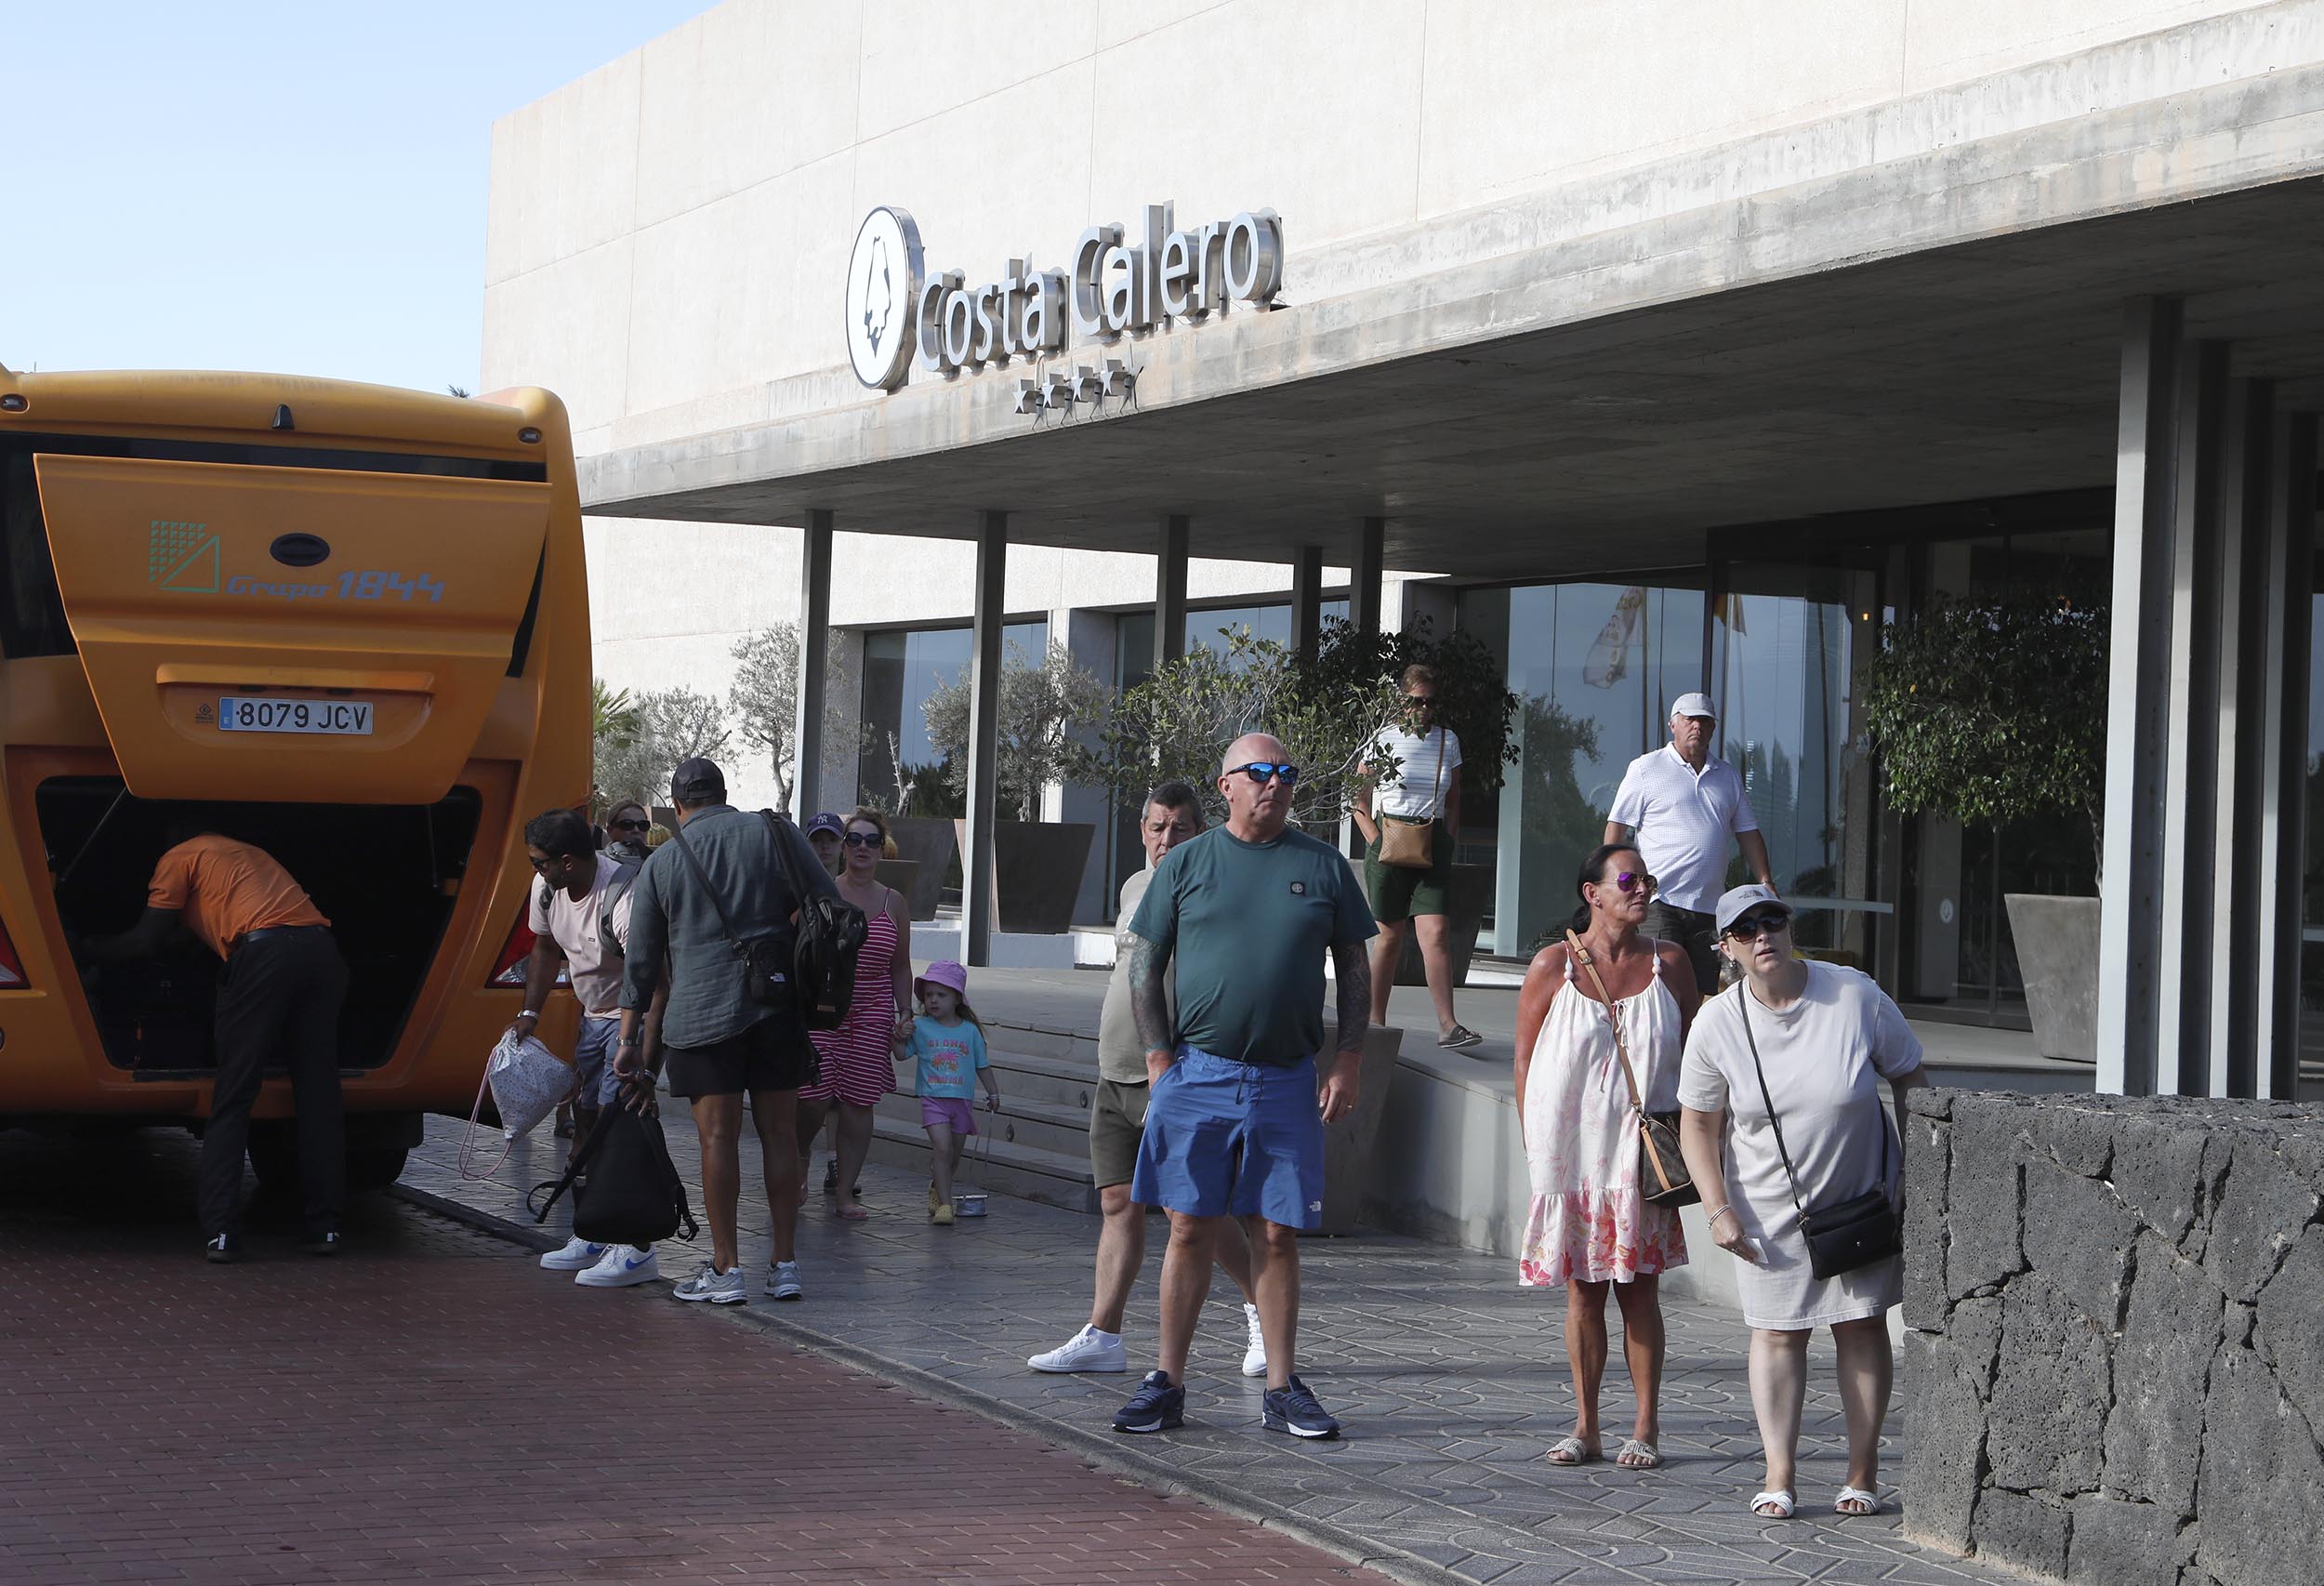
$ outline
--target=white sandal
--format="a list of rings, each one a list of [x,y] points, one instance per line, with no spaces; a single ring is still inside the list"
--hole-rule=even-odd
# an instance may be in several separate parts
[[[1834,1500],[1834,1513],[1843,1517],[1862,1517],[1882,1513],[1882,1503],[1878,1492],[1844,1485],[1839,1491]],[[1860,1503],[1866,1506],[1855,1510],[1847,1506],[1853,1503]]]
[[[1763,1519],[1789,1519],[1794,1515],[1796,1505],[1795,1496],[1790,1490],[1761,1491],[1750,1501],[1749,1508],[1752,1513]],[[1763,1506],[1774,1506],[1779,1512],[1773,1514],[1760,1514]]]

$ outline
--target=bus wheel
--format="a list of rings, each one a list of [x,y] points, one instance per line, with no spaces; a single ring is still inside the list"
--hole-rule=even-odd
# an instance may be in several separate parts
[[[399,1178],[406,1163],[407,1149],[403,1147],[365,1146],[349,1148],[346,1159],[347,1184],[352,1193],[385,1189]]]

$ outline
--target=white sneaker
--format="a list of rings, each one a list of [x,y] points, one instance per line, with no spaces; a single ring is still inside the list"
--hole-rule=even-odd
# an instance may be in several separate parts
[[[1244,1307],[1247,1318],[1248,1335],[1247,1350],[1242,1361],[1241,1373],[1247,1377],[1262,1378],[1267,1374],[1267,1358],[1259,1312],[1254,1304],[1247,1302]]]
[[[538,1264],[545,1269],[558,1271],[579,1271],[595,1266],[607,1251],[607,1246],[575,1237],[571,1237],[562,1249],[542,1255]]]
[[[680,1282],[673,1289],[673,1298],[687,1302],[706,1302],[718,1304],[738,1304],[747,1302],[747,1292],[742,1270],[739,1265],[723,1273],[706,1261],[693,1277]]]
[[[1120,1336],[1098,1330],[1093,1325],[1087,1325],[1069,1341],[1056,1349],[1028,1357],[1028,1367],[1037,1371],[1054,1373],[1121,1373],[1127,1370],[1126,1348]]]
[[[657,1257],[650,1247],[643,1248],[626,1245],[615,1245],[607,1249],[602,1258],[595,1265],[578,1274],[574,1281],[582,1286],[610,1288],[627,1287],[659,1280]]]
[[[772,1262],[764,1283],[764,1292],[772,1298],[781,1301],[799,1301],[802,1295],[798,1261]]]

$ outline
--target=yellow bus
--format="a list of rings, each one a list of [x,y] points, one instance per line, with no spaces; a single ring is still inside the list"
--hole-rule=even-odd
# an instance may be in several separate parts
[[[590,781],[589,644],[580,518],[567,416],[555,397],[531,389],[474,400],[315,379],[244,374],[0,372],[0,1127],[106,1118],[202,1126],[215,1073],[211,1024],[218,961],[194,944],[175,958],[83,971],[73,944],[134,924],[166,828],[182,813],[269,850],[328,915],[351,973],[340,1035],[351,1183],[391,1181],[429,1111],[467,1113],[490,1047],[521,1007],[529,870],[520,831],[532,813],[586,802]],[[287,1128],[254,1123],[252,1160],[268,1179],[296,1160]],[[287,1079],[270,1077],[254,1117],[281,1120],[291,1111]]]

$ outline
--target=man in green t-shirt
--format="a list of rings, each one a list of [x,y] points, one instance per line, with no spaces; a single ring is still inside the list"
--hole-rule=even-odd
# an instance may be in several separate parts
[[[1230,747],[1218,785],[1230,808],[1226,824],[1178,846],[1161,862],[1129,927],[1131,999],[1152,1084],[1130,1198],[1169,1211],[1172,1232],[1163,1265],[1159,1364],[1112,1422],[1117,1431],[1147,1434],[1183,1424],[1183,1364],[1207,1290],[1221,1218],[1234,1215],[1246,1224],[1267,1367],[1264,1425],[1304,1437],[1336,1437],[1340,1429],[1292,1370],[1298,1306],[1297,1233],[1319,1223],[1324,1185],[1324,1125],[1353,1111],[1370,1000],[1370,971],[1364,946],[1377,930],[1352,869],[1333,847],[1287,826],[1298,772],[1274,736],[1250,734]],[[1326,954],[1337,975],[1338,1043],[1328,1067],[1318,1072]],[[1164,982],[1174,961],[1177,1007],[1173,1016]]]

